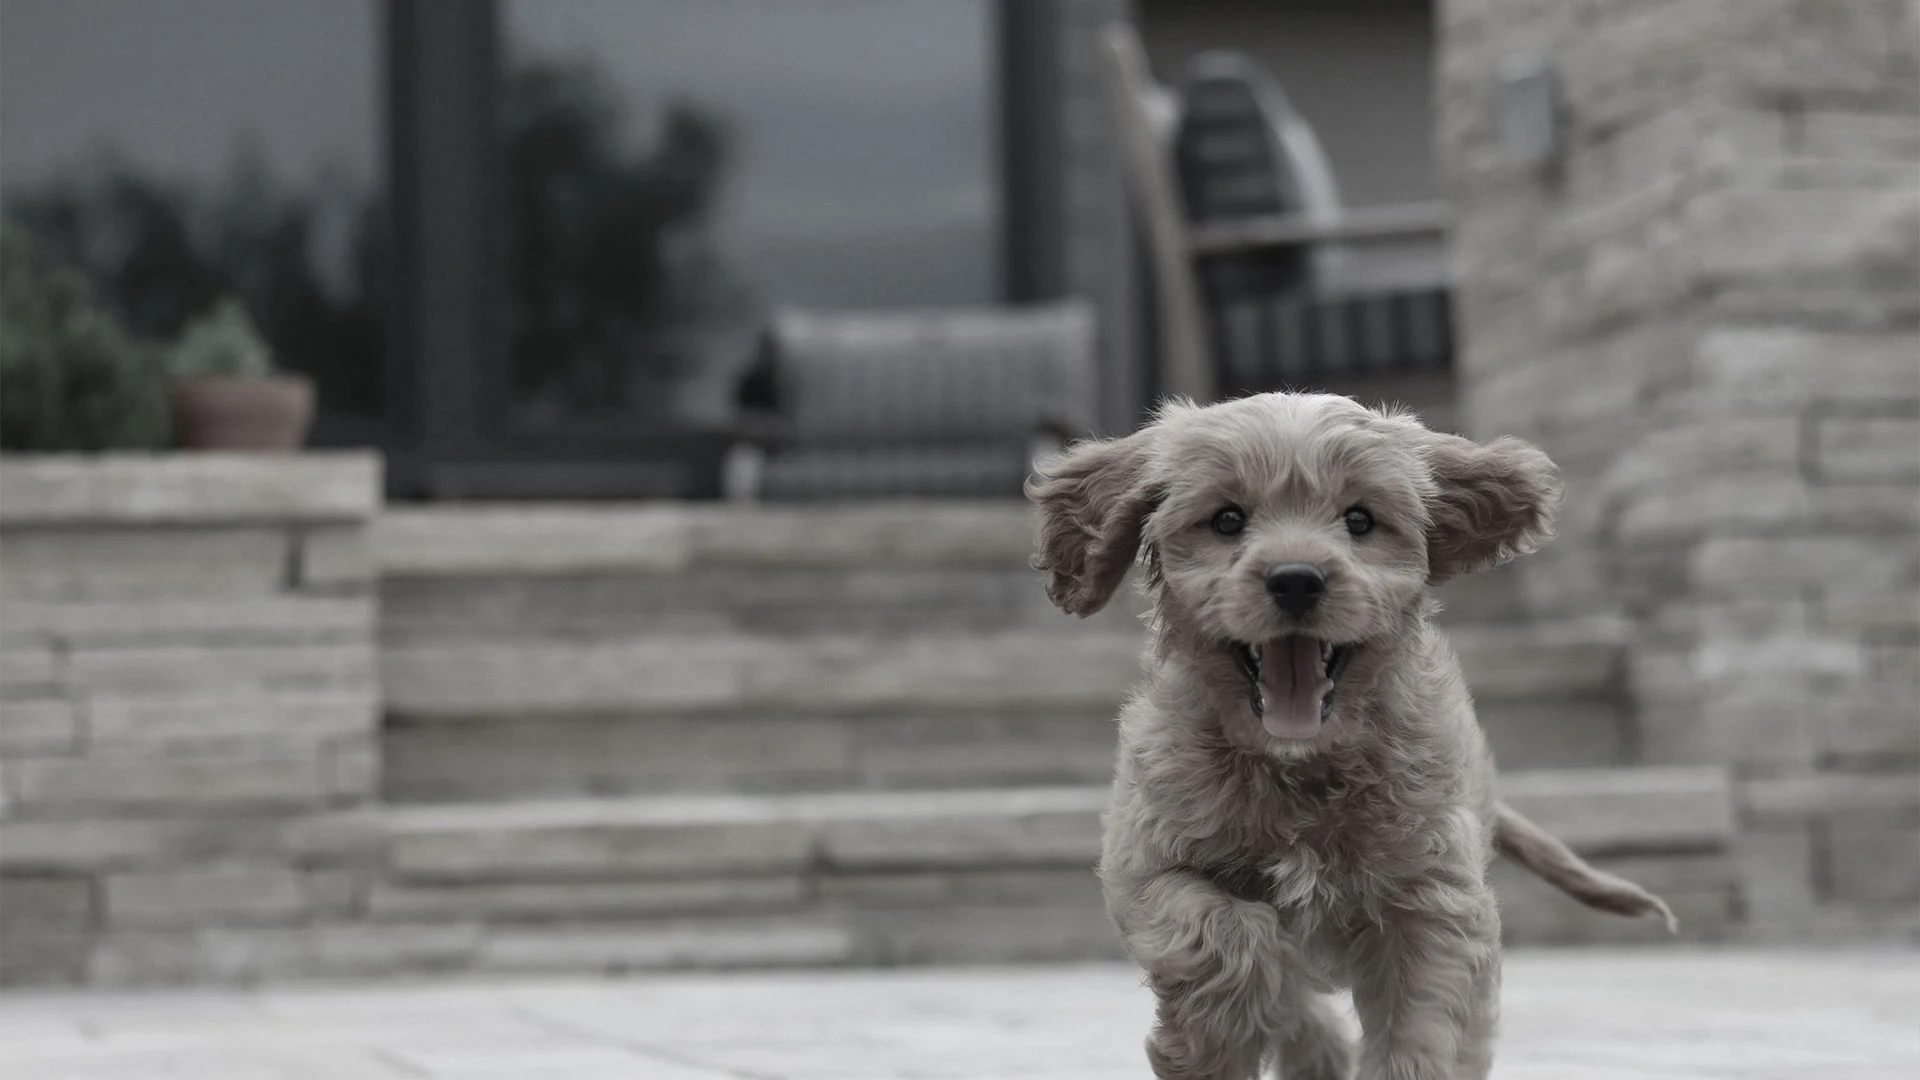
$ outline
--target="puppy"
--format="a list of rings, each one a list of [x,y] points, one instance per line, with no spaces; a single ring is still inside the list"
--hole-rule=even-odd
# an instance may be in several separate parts
[[[1242,1080],[1273,1063],[1288,1080],[1347,1078],[1356,1056],[1326,995],[1349,988],[1362,1026],[1361,1075],[1386,1080],[1485,1077],[1491,1062],[1500,967],[1499,912],[1486,876],[1497,849],[1589,905],[1622,914],[1672,917],[1658,897],[1586,865],[1558,841],[1495,800],[1494,768],[1457,661],[1434,619],[1433,585],[1525,554],[1550,535],[1559,479],[1547,456],[1514,438],[1483,445],[1428,430],[1406,413],[1372,411],[1344,397],[1271,393],[1202,407],[1174,401],[1131,437],[1079,443],[1042,466],[1026,490],[1039,509],[1036,556],[1054,604],[1080,617],[1102,609],[1140,556],[1155,616],[1144,683],[1119,716],[1119,750],[1099,869],[1110,915],[1157,997],[1159,1019],[1146,1047],[1156,1077]]]

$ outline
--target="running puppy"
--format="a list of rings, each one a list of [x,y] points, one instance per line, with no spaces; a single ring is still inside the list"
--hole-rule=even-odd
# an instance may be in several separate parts
[[[1629,882],[1598,872],[1494,797],[1494,768],[1457,661],[1433,619],[1432,585],[1512,559],[1548,537],[1559,488],[1555,467],[1541,451],[1512,438],[1483,445],[1428,430],[1406,413],[1372,411],[1345,397],[1270,393],[1202,407],[1175,401],[1137,434],[1081,443],[1046,464],[1027,489],[1039,510],[1037,568],[1055,605],[1081,617],[1102,609],[1142,554],[1156,625],[1144,684],[1119,717],[1119,751],[1099,870],[1110,915],[1158,998],[1158,1022],[1146,1048],[1156,1077],[1243,1080],[1271,1063],[1289,1080],[1334,1080],[1352,1075],[1355,1054],[1326,995],[1350,987],[1364,1032],[1358,1060],[1368,1080],[1435,1080],[1486,1076],[1492,1057],[1500,969],[1499,912],[1486,876],[1496,849],[1594,908],[1672,920],[1662,901]]]

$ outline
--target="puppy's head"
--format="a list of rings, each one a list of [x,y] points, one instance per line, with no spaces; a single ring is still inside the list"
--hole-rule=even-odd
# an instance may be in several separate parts
[[[1357,698],[1419,626],[1429,586],[1524,554],[1549,535],[1559,488],[1553,464],[1539,450],[1512,438],[1483,445],[1428,430],[1407,414],[1372,411],[1343,396],[1267,394],[1207,406],[1171,403],[1146,428],[1122,439],[1080,443],[1044,465],[1027,489],[1040,510],[1035,568],[1048,572],[1048,594],[1061,609],[1084,617],[1106,605],[1138,554],[1144,550],[1164,650],[1191,667],[1222,717],[1278,753],[1300,752],[1331,736],[1343,715],[1340,703]]]

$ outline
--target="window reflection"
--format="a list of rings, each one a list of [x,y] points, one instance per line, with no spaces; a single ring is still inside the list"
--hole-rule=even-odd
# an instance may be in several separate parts
[[[518,409],[524,418],[600,415],[663,417],[697,425],[724,416],[727,387],[748,361],[768,306],[887,307],[989,302],[998,299],[998,169],[994,138],[993,0],[511,0],[503,5],[512,364]]]
[[[0,210],[32,231],[41,255],[83,266],[136,334],[169,338],[228,292],[240,294],[285,366],[315,376],[325,417],[355,416],[370,423],[383,409],[385,231],[383,226],[379,12],[375,0],[8,0],[0,10]]]

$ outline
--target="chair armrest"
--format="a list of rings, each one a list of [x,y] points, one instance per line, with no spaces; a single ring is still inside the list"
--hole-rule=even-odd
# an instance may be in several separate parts
[[[1441,203],[1415,203],[1365,208],[1351,211],[1332,221],[1315,221],[1300,215],[1277,215],[1192,225],[1187,248],[1194,255],[1246,254],[1271,249],[1283,249],[1337,242],[1375,242],[1410,239],[1438,239],[1446,234],[1448,219],[1446,205]]]

